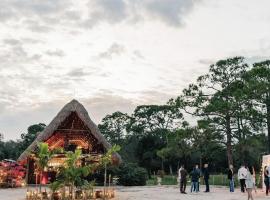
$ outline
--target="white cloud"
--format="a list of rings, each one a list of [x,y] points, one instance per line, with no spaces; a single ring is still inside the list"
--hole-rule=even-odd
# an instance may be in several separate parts
[[[81,26],[82,27],[90,28],[102,22],[106,22],[111,24],[115,24],[123,22],[140,22],[146,20],[159,20],[169,25],[178,26],[183,24],[185,16],[191,11],[194,6],[199,0],[143,0],[145,1],[137,0],[93,0],[89,1],[85,0],[79,2],[74,0],[49,0],[45,1],[41,0],[30,1],[26,0],[4,0],[0,2],[0,21],[5,23],[9,21],[20,23],[27,26],[31,31],[38,32],[47,32],[52,30],[54,25],[67,25],[75,27]]]
[[[112,59],[112,58],[115,54],[116,56],[119,55],[123,54],[125,51],[125,47],[122,45],[115,43],[113,43],[106,51],[99,53],[98,57],[102,59]]]
[[[4,132],[6,138],[18,138],[20,133],[33,123],[43,122],[47,123],[63,105],[73,98],[77,98],[85,104],[92,116],[97,121],[106,114],[118,110],[129,112],[138,104],[154,103],[163,103],[180,92],[185,86],[194,81],[196,77],[207,72],[209,64],[225,57],[243,55],[247,57],[252,61],[268,58],[270,54],[270,14],[268,10],[270,4],[268,0],[257,2],[249,0],[208,1],[200,0],[85,0],[78,1],[73,0],[1,0],[0,6],[0,132]]]
[[[65,55],[63,50],[57,49],[55,50],[50,50],[46,51],[46,54],[50,56],[64,57],[63,56]]]
[[[151,18],[155,18],[159,19],[164,22],[174,26],[179,26],[183,25],[185,20],[185,16],[193,9],[195,3],[199,2],[199,0],[148,0],[144,1],[141,1],[143,5],[142,8],[145,8],[147,14],[151,16]]]

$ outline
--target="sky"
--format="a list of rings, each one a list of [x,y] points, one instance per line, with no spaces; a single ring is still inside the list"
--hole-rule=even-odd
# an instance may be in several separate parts
[[[0,131],[4,136],[4,140],[19,139],[21,133],[26,132],[29,125],[41,122],[48,124],[64,105],[73,99],[77,99],[85,106],[94,122],[99,123],[103,117],[115,111],[131,113],[137,105],[146,104],[163,104],[169,99],[180,94],[183,89],[196,80],[198,76],[207,73],[209,66],[220,59],[236,56],[245,56],[250,63],[270,58],[270,0],[264,0],[148,0],[15,0],[0,0]]]

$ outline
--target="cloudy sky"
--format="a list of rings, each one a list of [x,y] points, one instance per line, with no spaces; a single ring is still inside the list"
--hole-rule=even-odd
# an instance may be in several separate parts
[[[183,88],[195,80],[197,76],[206,73],[210,64],[220,59],[232,56],[244,56],[253,61],[265,59],[270,55],[270,0],[264,0],[149,0],[0,0],[0,131],[6,140],[19,138],[20,134],[25,131],[29,125],[40,122],[48,124],[64,104],[75,98],[82,102],[89,112],[91,118],[97,123],[107,114],[117,110],[130,113],[139,104],[161,104],[180,93]]]

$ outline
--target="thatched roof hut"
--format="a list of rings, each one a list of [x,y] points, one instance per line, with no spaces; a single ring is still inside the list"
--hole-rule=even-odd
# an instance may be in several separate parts
[[[33,152],[37,150],[37,147],[38,143],[48,141],[56,132],[60,130],[64,130],[63,128],[61,129],[58,127],[63,127],[63,123],[66,124],[71,124],[70,119],[68,122],[67,119],[72,115],[76,115],[76,118],[81,121],[80,122],[81,125],[85,130],[83,134],[88,134],[88,137],[90,137],[94,138],[95,143],[97,143],[102,147],[103,147],[105,151],[111,148],[111,145],[108,143],[95,124],[90,118],[87,111],[81,103],[80,103],[76,100],[72,100],[72,101],[65,105],[62,109],[46,128],[40,133],[39,133],[37,137],[31,145],[22,153],[18,159],[19,162],[26,160],[29,155]],[[121,158],[119,154],[114,154],[113,158],[115,162],[119,163],[121,162]],[[71,131],[70,134],[72,134]]]

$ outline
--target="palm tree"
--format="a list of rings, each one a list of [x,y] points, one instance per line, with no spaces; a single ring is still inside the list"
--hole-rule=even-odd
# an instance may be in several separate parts
[[[66,159],[67,157],[64,167],[60,169],[60,173],[58,177],[58,179],[62,181],[67,185],[69,186],[69,195],[73,200],[74,198],[74,187],[79,186],[84,182],[83,177],[84,177],[90,174],[91,168],[90,166],[86,166],[82,167],[79,165],[78,164],[79,159],[80,161],[81,155],[81,150],[77,150],[73,153],[74,152],[67,152],[66,155]]]
[[[89,165],[85,166],[81,166],[79,163],[81,156],[82,152],[78,149],[73,152],[66,152],[65,158],[66,157],[65,165],[59,169],[59,173],[57,177],[57,181],[58,181],[69,187],[69,195],[68,199],[74,199],[74,189],[75,187],[80,188],[84,187],[84,185],[88,183],[83,179],[96,169],[101,166],[104,166],[110,163],[112,159],[112,154],[118,151],[119,151],[120,147],[118,146],[114,146],[104,155],[102,156],[100,161],[97,163],[93,163]]]
[[[104,194],[106,194],[107,182],[107,166],[112,162],[112,158],[113,154],[119,151],[120,151],[121,147],[119,145],[115,145],[113,146],[108,150],[106,154],[102,156],[100,161],[101,167],[102,165],[105,170],[104,173],[104,184],[103,195],[103,199],[106,199],[106,195]]]
[[[40,191],[41,193],[41,189],[42,183],[43,173],[46,167],[48,167],[48,163],[52,157],[55,153],[55,151],[50,151],[47,143],[39,143],[38,146],[38,151],[36,153],[36,162],[38,170],[40,174]]]

